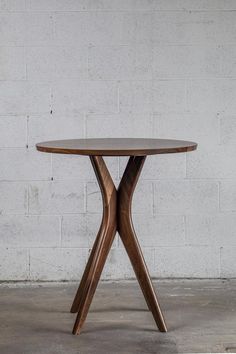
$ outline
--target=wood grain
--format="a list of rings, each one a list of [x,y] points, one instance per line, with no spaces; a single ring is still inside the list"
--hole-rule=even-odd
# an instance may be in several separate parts
[[[161,332],[166,332],[167,328],[158,302],[156,293],[149,274],[139,243],[134,230],[131,214],[131,205],[133,193],[140,173],[146,157],[130,157],[118,190],[118,198],[119,202],[118,213],[118,231],[134,270],[138,281],[148,306],[153,315],[155,321],[158,327]]]
[[[130,260],[148,306],[160,331],[165,333],[167,329],[165,322],[157,297],[155,290],[153,285],[132,223],[131,210],[132,196],[147,155],[186,152],[197,149],[197,144],[193,142],[177,140],[159,139],[131,139],[122,138],[118,139],[82,139],[62,140],[39,143],[36,146],[39,151],[51,153],[89,155],[99,184],[103,201],[103,215],[101,225],[92,249],[82,278],[71,308],[72,313],[77,313],[76,319],[73,329],[73,334],[79,334],[85,321],[105,263],[116,233],[118,231]],[[118,189],[116,189],[102,156],[130,156]]]
[[[36,146],[37,150],[50,153],[71,154],[94,156],[143,156],[156,154],[177,153],[191,151],[197,149],[197,144],[193,142],[179,140],[157,139],[150,139],[134,138],[132,139],[124,138],[105,139],[82,139],[60,140],[37,143]]]
[[[117,221],[116,217],[117,199],[116,189],[109,172],[102,157],[91,157],[91,161],[93,166],[101,189],[103,200],[103,216],[101,225],[83,276],[72,306],[71,312],[78,312],[73,330],[73,334],[78,334],[86,318],[93,297],[102,271],[117,230]]]
[[[116,189],[102,157],[94,155],[91,159],[100,187],[103,199],[103,216],[101,225],[82,278],[71,308],[71,312],[78,312],[73,330],[73,334],[79,334],[85,320],[108,254],[115,236],[117,230],[119,233],[124,245],[149,308],[160,331],[166,332],[167,329],[148,270],[132,224],[131,213],[131,206],[132,196],[146,157],[144,156],[130,157],[126,168],[118,189]]]

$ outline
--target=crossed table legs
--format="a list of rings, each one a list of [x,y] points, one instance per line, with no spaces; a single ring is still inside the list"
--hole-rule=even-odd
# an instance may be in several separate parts
[[[77,312],[77,316],[73,330],[73,334],[79,334],[87,315],[91,303],[108,254],[117,230],[120,236],[133,267],[149,309],[152,313],[157,326],[161,332],[166,332],[167,328],[161,311],[155,291],[132,224],[131,213],[131,206],[132,196],[142,168],[145,160],[146,156],[132,156],[130,157],[118,189],[116,189],[102,156],[91,156],[90,158],[101,190],[103,201],[103,215],[101,225],[90,255],[78,289],[71,308],[72,314]]]

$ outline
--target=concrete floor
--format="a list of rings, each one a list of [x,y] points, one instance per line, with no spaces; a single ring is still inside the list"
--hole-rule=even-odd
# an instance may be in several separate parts
[[[171,353],[236,352],[236,280],[227,281],[219,280],[199,280],[191,281],[176,280],[166,281],[162,280],[155,283],[159,293],[159,297],[169,330],[169,333],[161,333],[157,331],[153,318],[147,308],[142,295],[136,282],[110,283],[101,283],[98,289],[82,333],[78,336],[73,336],[71,332],[75,316],[69,313],[70,308],[77,285],[73,284],[10,285],[2,284],[0,288],[0,354],[96,354],[116,354],[120,353],[131,354]]]

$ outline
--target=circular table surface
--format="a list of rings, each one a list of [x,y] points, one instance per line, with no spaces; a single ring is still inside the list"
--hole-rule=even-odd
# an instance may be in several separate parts
[[[160,139],[132,138],[106,138],[102,139],[80,139],[60,140],[43,142],[36,144],[37,150],[50,153],[73,154],[95,156],[141,156],[157,154],[173,153],[177,153],[191,151],[197,149],[197,144],[194,142],[178,140]]]

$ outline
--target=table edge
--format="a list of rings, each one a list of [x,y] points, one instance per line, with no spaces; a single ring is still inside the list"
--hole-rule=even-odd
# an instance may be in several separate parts
[[[88,150],[72,149],[68,149],[48,147],[44,147],[37,144],[36,145],[36,149],[41,152],[49,153],[66,154],[70,154],[88,156],[143,156],[159,154],[178,153],[188,152],[196,150],[198,145],[197,143],[192,143],[194,144],[189,146],[183,147],[168,148],[152,149],[137,149],[137,151],[133,150],[116,150],[118,151],[110,150],[105,151],[103,150],[94,150],[86,149]]]

